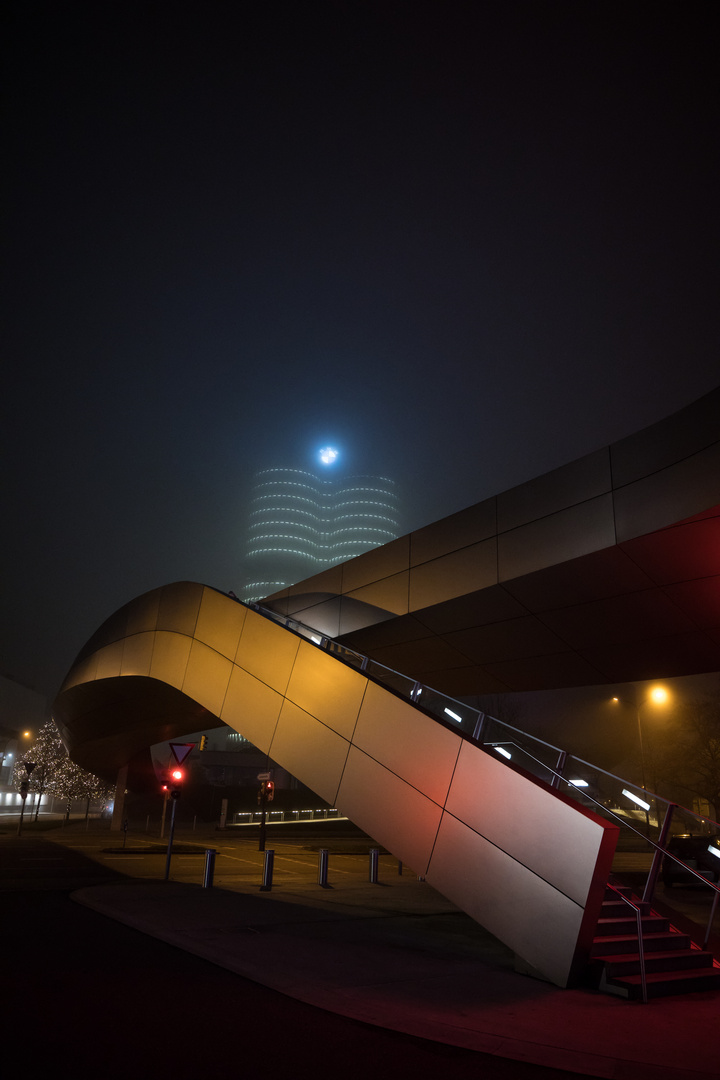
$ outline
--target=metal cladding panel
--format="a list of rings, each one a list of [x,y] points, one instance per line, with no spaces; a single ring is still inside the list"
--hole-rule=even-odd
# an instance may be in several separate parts
[[[584,908],[606,828],[598,819],[586,815],[575,805],[569,805],[546,787],[533,783],[478,747],[464,741],[445,809],[533,873],[544,879]]]
[[[364,604],[369,604],[395,614],[405,614],[408,610],[408,598],[409,574],[407,570],[401,573],[384,578],[348,593],[347,596]]]
[[[128,636],[146,631],[155,631],[157,625],[162,589],[156,589],[139,597],[128,606],[126,632]]]
[[[164,587],[161,592],[157,623],[157,629],[173,631],[192,636],[194,632],[204,587],[195,583],[179,582]]]
[[[442,805],[447,797],[461,742],[458,736],[380,686],[370,683],[363,701],[354,737],[353,744],[434,801]]]
[[[155,636],[155,632],[136,633],[125,639],[124,644],[121,667],[121,675],[126,676],[133,675],[146,676],[150,674]]]
[[[340,610],[340,635],[348,634],[369,625],[375,625],[394,618],[394,614],[386,609],[369,604],[350,596],[342,596]]]
[[[309,643],[302,641],[286,692],[286,697],[302,709],[345,738],[351,740],[367,683],[366,679],[358,673]]]
[[[342,592],[348,593],[368,584],[376,582],[408,569],[409,565],[409,538],[405,536],[362,554],[342,564]]]
[[[497,584],[497,540],[492,538],[453,552],[413,568],[410,575],[410,610],[414,611],[456,597]]]
[[[611,547],[504,583],[503,589],[514,597],[530,612],[546,612],[651,588],[655,583],[631,556],[619,547]]]
[[[476,663],[482,664],[514,658],[550,655],[567,649],[567,642],[534,616],[527,615],[522,618],[505,620],[497,624],[477,627],[446,634],[444,639],[466,658]]]
[[[554,611],[543,613],[543,621],[578,651],[598,645],[617,644],[647,637],[648,626],[652,626],[655,636],[691,632],[696,629],[691,620],[661,590],[647,590],[629,595],[615,597]]]
[[[173,633],[165,631],[156,631],[150,673],[151,677],[179,689],[183,686],[191,644],[191,639],[183,634]]]
[[[124,641],[119,640],[98,650],[97,655],[97,660],[96,679],[106,679],[121,675],[121,669]]]
[[[203,594],[195,630],[195,637],[232,661],[235,656],[248,609],[236,602],[231,605],[227,603],[227,597],[210,588],[205,588]]]
[[[583,908],[524,865],[449,814],[444,813],[430,863],[425,876],[430,884],[513,950],[528,964],[556,985],[565,987],[570,979],[584,916]]]
[[[63,682],[61,689],[61,693],[75,686],[94,681],[96,678],[98,663],[98,654],[94,651],[93,653],[74,664]]]
[[[181,692],[199,703],[216,716],[220,715],[229,681],[233,663],[201,642],[193,640]]]
[[[610,447],[614,484],[620,487],[660,471],[695,454],[700,450],[716,442],[718,438],[718,419],[720,415],[720,387],[678,412],[643,430],[615,443]]]
[[[373,649],[373,658],[379,662],[396,671],[418,678],[434,671],[468,666],[468,658],[450,646],[444,639],[436,637],[427,637],[422,640]]]
[[[270,610],[305,622],[329,637],[335,637],[339,634],[341,599],[338,586],[338,592],[334,594],[323,592],[304,592],[286,597],[277,595],[265,604]]]
[[[248,610],[235,659],[236,664],[248,671],[278,692],[284,693],[298,650],[300,639],[280,625]]]
[[[516,487],[498,496],[498,532],[504,532],[548,516],[611,491],[612,484],[608,449],[593,453]]]
[[[419,627],[426,628],[435,634],[444,634],[478,626],[488,625],[527,615],[527,610],[504,586],[494,585],[433,606],[416,611],[413,617]],[[415,636],[422,637],[423,633],[419,630]],[[409,635],[405,634],[405,640],[409,640]]]
[[[606,494],[501,535],[498,540],[499,581],[504,581],[613,545],[615,541],[612,495]]]
[[[642,567],[655,585],[666,586],[703,578],[707,579],[720,576],[720,506],[715,506],[705,515],[686,521],[652,534],[624,542],[623,549],[632,560]]]
[[[347,741],[291,702],[284,701],[269,752],[273,760],[280,762],[293,775],[301,778],[303,783],[328,803],[334,805],[350,745]]]
[[[495,679],[501,686],[501,693],[510,689],[517,691],[544,689],[553,690],[562,687],[589,686],[606,681],[606,676],[602,668],[593,665],[590,660],[569,650],[561,654],[547,655],[486,663],[481,669],[485,682],[491,686],[490,679]],[[448,688],[447,692],[456,693],[454,682]]]
[[[720,577],[703,579],[666,586],[664,591],[674,605],[686,613],[696,626],[702,629],[720,628]]]
[[[283,700],[282,695],[240,668],[234,667],[231,673],[223,705],[219,713],[220,719],[234,730],[248,739],[261,751],[268,753]]]
[[[492,498],[472,506],[410,534],[410,563],[412,567],[436,559],[494,536],[496,532],[496,499]]]
[[[614,494],[618,543],[673,524],[698,513],[720,502],[720,442],[687,459],[620,489]]]
[[[337,805],[343,813],[418,874],[424,875],[438,828],[442,811],[439,806],[371,758],[353,746],[350,751],[337,798]]]
[[[296,585],[292,585],[276,593],[273,597],[287,597],[292,611],[293,597],[298,593],[316,592],[320,594],[339,594],[342,590],[342,584],[343,564],[339,563],[317,574]]]

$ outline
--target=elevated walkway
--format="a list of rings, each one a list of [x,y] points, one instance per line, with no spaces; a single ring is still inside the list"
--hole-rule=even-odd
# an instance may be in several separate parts
[[[367,670],[357,670],[349,654],[336,655],[326,647],[210,588],[194,583],[176,583],[138,597],[104,624],[79,656],[55,701],[55,716],[74,760],[98,773],[113,774],[144,746],[217,724],[233,727],[345,815],[511,949],[528,969],[562,988],[575,982],[586,969],[619,829],[548,784],[483,749],[462,726],[462,717],[446,706],[437,717],[423,705],[403,697],[402,676],[389,672],[384,686]]]

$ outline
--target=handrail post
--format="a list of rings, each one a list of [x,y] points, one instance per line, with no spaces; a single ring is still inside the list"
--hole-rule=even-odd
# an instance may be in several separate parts
[[[482,739],[486,723],[487,715],[483,712],[479,712],[473,731],[472,736],[473,740],[479,743]]]
[[[561,750],[558,757],[551,783],[552,787],[559,789],[561,780],[563,777],[565,767],[568,755],[565,750]]]
[[[636,913],[638,932],[638,952],[642,991],[642,999],[644,1004],[648,1003],[646,972],[642,926],[642,916],[641,909],[637,906]]]
[[[657,880],[661,867],[667,840],[674,811],[677,807],[677,803],[669,803],[654,852],[653,859],[643,895],[643,901],[650,903],[653,897]]]
[[[720,892],[716,891],[714,897],[711,907],[707,926],[703,943],[703,949],[707,949],[710,939],[712,931],[712,926],[720,897]]]

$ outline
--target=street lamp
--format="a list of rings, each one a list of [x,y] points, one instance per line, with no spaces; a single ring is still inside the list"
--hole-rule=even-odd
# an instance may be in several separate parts
[[[642,785],[643,789],[647,790],[644,749],[641,718],[641,709],[646,705],[652,703],[658,705],[667,703],[669,699],[669,693],[665,687],[658,685],[651,688],[644,700],[639,700],[637,694],[633,702],[616,696],[612,697],[612,702],[618,704],[622,703],[634,708],[636,713],[641,763]]]

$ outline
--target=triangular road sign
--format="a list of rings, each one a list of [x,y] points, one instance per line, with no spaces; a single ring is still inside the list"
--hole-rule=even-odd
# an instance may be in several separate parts
[[[182,764],[185,759],[196,745],[195,743],[186,743],[182,744],[174,743],[170,743],[170,748],[174,757],[178,764]]]

